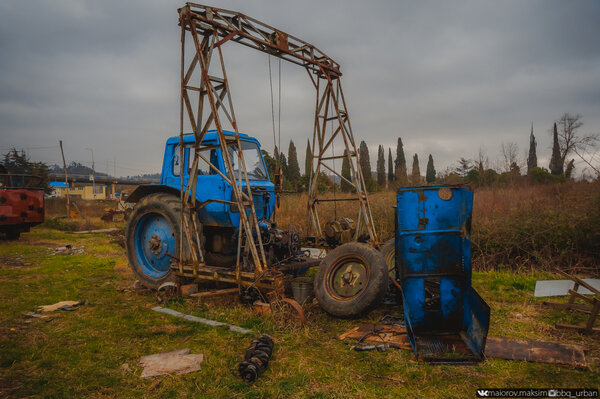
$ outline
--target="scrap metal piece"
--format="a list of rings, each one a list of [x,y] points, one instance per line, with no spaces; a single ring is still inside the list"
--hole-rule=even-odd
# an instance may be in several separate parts
[[[159,286],[156,292],[156,296],[158,303],[164,303],[178,295],[178,289],[175,283],[169,281],[164,283]]]
[[[258,339],[254,339],[246,353],[243,361],[238,365],[238,371],[243,380],[249,382],[254,382],[265,370],[272,355],[274,345],[274,341],[269,335],[263,334]]]
[[[578,345],[523,339],[489,336],[486,341],[486,345],[484,353],[486,358],[491,358],[563,365],[582,369],[588,367],[584,352],[585,348]],[[410,350],[412,349],[405,327],[390,325],[374,324],[364,324],[353,328],[340,335],[337,339],[342,340],[349,338],[373,346],[386,344],[391,348]],[[421,343],[422,347],[427,345],[430,352],[438,352],[442,349],[452,348],[454,353],[460,355],[468,354],[470,350],[465,344],[462,339],[452,335],[442,335]]]
[[[282,299],[275,298],[271,303],[271,313],[277,327],[281,329],[297,329],[303,327],[306,322],[306,320],[303,309],[298,302],[290,298],[280,298]]]
[[[400,187],[397,192],[395,242],[396,266],[395,279],[400,284],[407,331],[416,358],[438,363],[444,363],[482,360],[490,321],[490,308],[472,286],[471,243],[471,232],[473,201],[473,189],[463,185],[439,185],[441,186]],[[459,344],[467,348],[471,358],[454,356],[457,352],[454,348]]]
[[[587,295],[593,294],[593,292],[584,287],[579,287],[576,291],[574,288],[576,283],[571,280],[540,280],[536,282],[534,296],[537,297],[564,296],[569,294],[569,290],[573,289],[580,294]],[[600,290],[600,279],[581,279],[585,282],[597,289]]]

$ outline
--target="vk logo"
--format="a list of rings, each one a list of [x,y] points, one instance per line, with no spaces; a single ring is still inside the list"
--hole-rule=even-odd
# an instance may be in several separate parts
[[[488,397],[489,393],[489,391],[487,390],[477,390],[477,393],[478,397]]]

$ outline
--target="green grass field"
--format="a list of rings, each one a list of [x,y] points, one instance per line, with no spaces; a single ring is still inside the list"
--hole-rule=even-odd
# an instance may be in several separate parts
[[[38,227],[17,242],[0,242],[0,397],[119,397],[196,397],[237,398],[287,397],[300,398],[396,397],[460,398],[475,397],[475,389],[482,387],[598,387],[600,380],[600,339],[554,329],[554,322],[566,320],[564,313],[541,308],[533,293],[536,279],[557,278],[547,273],[517,274],[506,272],[475,273],[473,285],[492,308],[491,335],[497,335],[583,344],[591,348],[587,354],[590,370],[577,370],[558,366],[491,359],[473,366],[434,366],[417,362],[410,351],[394,350],[384,352],[350,352],[349,344],[335,340],[336,336],[361,322],[378,321],[383,314],[399,314],[399,308],[380,308],[359,321],[333,319],[317,309],[309,314],[308,326],[298,331],[278,331],[269,317],[258,315],[233,300],[199,304],[192,300],[171,300],[166,306],[183,312],[234,324],[272,335],[276,342],[274,355],[265,374],[253,385],[244,382],[236,375],[237,365],[250,342],[251,337],[173,318],[149,310],[157,304],[155,296],[130,290],[134,278],[127,265],[123,249],[103,235],[77,235]],[[204,353],[205,360],[200,371],[184,375],[141,379],[138,360],[141,356],[188,347],[195,353]],[[53,312],[50,319],[30,319],[23,314],[62,300],[88,300],[89,304],[73,312]],[[77,255],[53,255],[53,248],[67,243],[85,247],[85,253]],[[150,388],[158,378],[161,384]],[[570,322],[583,322],[580,317]]]

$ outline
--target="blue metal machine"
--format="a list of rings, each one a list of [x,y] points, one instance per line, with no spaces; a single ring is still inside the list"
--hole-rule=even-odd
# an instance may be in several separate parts
[[[408,336],[417,358],[434,362],[475,361],[482,359],[489,325],[490,308],[471,286],[471,245],[470,241],[473,197],[473,191],[465,186],[424,186],[400,188],[397,194],[396,223],[396,278],[402,288],[403,303]]]

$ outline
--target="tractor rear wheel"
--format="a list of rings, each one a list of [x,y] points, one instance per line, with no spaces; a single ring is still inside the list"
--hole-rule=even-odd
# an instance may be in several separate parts
[[[382,301],[386,293],[388,282],[388,271],[382,254],[371,246],[362,243],[351,242],[342,245],[329,252],[320,264],[317,275],[314,281],[314,289],[316,298],[323,309],[328,313],[337,317],[348,318],[357,317],[369,311]]]
[[[181,228],[181,203],[179,198],[171,194],[161,193],[155,193],[142,198],[135,206],[126,226],[126,248],[130,267],[142,284],[150,288],[158,288],[161,284],[174,279],[170,268],[173,257],[179,258],[179,243]]]

